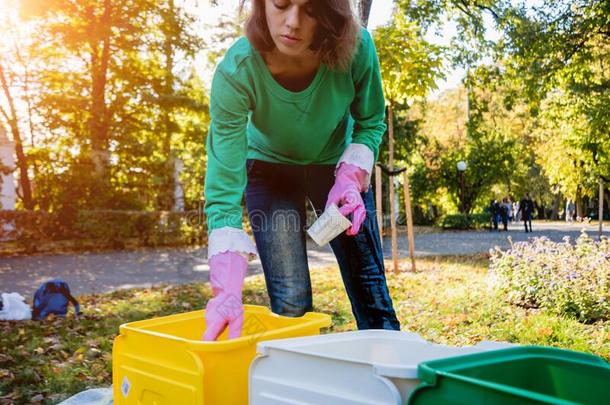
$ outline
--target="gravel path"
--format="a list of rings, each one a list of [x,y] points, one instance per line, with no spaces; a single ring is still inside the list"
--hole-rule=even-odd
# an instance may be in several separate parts
[[[107,292],[122,288],[143,287],[165,283],[189,283],[197,281],[208,281],[208,268],[205,248],[161,248],[129,251],[59,255],[41,255],[26,257],[4,258],[0,259],[0,292],[18,292],[27,297],[31,297],[36,288],[43,282],[51,278],[62,278],[69,283],[75,295]],[[473,254],[486,252],[495,246],[505,249],[509,246],[507,235],[515,241],[521,241],[533,236],[546,236],[555,241],[561,241],[564,236],[579,237],[581,229],[586,228],[590,235],[597,235],[597,226],[571,225],[563,223],[535,223],[533,233],[525,233],[521,225],[511,225],[508,232],[471,231],[426,233],[415,236],[416,256]],[[311,242],[308,251],[310,268],[337,264],[329,247],[320,248]],[[399,235],[398,249],[400,258],[408,255],[408,245],[404,232]],[[260,260],[250,262],[249,273],[256,274],[262,271]],[[391,256],[390,238],[386,236],[384,240],[384,252],[387,259]]]

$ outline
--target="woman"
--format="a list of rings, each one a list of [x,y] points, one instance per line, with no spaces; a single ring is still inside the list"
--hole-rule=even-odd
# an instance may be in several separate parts
[[[227,52],[215,71],[210,98],[211,123],[207,140],[206,204],[205,209],[210,233],[208,251],[211,284],[215,295],[207,304],[205,340],[214,340],[228,324],[229,338],[240,337],[243,324],[242,288],[247,269],[247,259],[258,252],[262,263],[272,311],[277,314],[296,317],[312,310],[312,292],[306,252],[305,225],[307,199],[319,213],[332,202],[352,221],[352,227],[331,242],[359,329],[400,329],[387,287],[370,180],[370,176],[386,126],[384,122],[384,104],[377,56],[370,34],[360,27],[348,0],[254,0],[246,28],[246,37],[239,39]],[[242,229],[242,197],[243,190],[257,250]]]

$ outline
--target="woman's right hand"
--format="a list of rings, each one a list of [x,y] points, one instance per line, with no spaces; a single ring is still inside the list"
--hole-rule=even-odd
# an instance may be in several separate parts
[[[214,297],[207,302],[205,318],[206,328],[203,337],[203,341],[215,341],[228,324],[229,330],[228,339],[236,338],[241,336],[244,319],[244,311],[242,299],[242,292],[244,280],[247,272],[247,260],[241,253],[230,251],[215,254],[209,259],[210,279]]]

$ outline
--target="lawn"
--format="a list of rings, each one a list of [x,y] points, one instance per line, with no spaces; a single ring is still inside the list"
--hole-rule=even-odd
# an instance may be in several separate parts
[[[111,359],[112,341],[121,323],[202,308],[211,295],[209,285],[201,283],[187,285],[128,290],[102,295],[80,296],[85,315],[77,320],[72,317],[50,319],[44,322],[0,322],[0,404],[43,403],[56,403],[73,394],[88,388],[111,385]],[[488,261],[486,256],[467,257],[431,258],[418,260],[418,272],[388,273],[388,281],[403,330],[413,331],[434,342],[456,345],[474,344],[482,340],[495,340],[526,344],[549,345],[594,353],[610,360],[610,321],[582,324],[572,319],[550,315],[538,310],[521,308],[507,304],[489,289],[486,280]],[[337,268],[331,267],[312,271],[315,310],[333,315],[334,326],[325,332],[353,330],[355,325]],[[247,279],[243,301],[251,304],[268,305],[263,276],[259,275]]]

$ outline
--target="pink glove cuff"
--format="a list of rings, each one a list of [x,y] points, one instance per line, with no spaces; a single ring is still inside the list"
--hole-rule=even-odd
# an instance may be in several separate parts
[[[367,181],[369,175],[367,171],[355,165],[343,162],[342,162],[337,169],[335,176],[336,178],[336,182],[340,180],[347,181],[358,184],[359,188],[359,192],[367,191],[368,187]]]
[[[356,143],[350,143],[347,147],[340,158],[336,166],[337,170],[342,163],[347,163],[358,167],[366,171],[367,173],[364,184],[364,189],[366,190],[370,184],[370,178],[373,170],[375,159],[374,153],[367,145]]]

